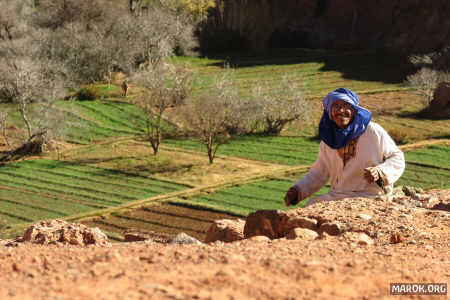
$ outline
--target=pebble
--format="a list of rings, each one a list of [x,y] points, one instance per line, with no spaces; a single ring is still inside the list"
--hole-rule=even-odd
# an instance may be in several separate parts
[[[372,219],[372,216],[365,214],[359,214],[359,216],[361,219],[368,220]]]

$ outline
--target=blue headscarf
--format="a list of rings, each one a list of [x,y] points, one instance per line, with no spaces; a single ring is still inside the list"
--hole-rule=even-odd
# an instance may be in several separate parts
[[[367,128],[372,116],[371,112],[363,108],[358,105],[359,101],[358,97],[355,93],[348,89],[343,88],[339,88],[334,91],[329,93],[323,100],[324,111],[319,126],[319,134],[322,140],[329,146],[334,149],[338,149],[346,145],[351,140],[361,135]],[[346,128],[342,129],[338,127],[331,117],[331,105],[338,100],[342,100],[352,105],[357,111],[357,112],[352,121]]]

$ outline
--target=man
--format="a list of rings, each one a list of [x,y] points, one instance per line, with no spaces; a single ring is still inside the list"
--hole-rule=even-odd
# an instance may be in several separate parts
[[[319,132],[321,139],[318,157],[306,175],[289,189],[284,199],[287,206],[297,204],[316,192],[329,181],[331,186],[329,193],[321,196],[311,198],[306,205],[310,205],[319,202],[337,200],[350,197],[363,197],[374,198],[380,195],[391,193],[393,187],[393,183],[399,179],[405,169],[405,162],[403,153],[384,129],[379,125],[371,121],[371,113],[358,105],[359,101],[357,95],[350,90],[343,88],[339,88],[326,96],[323,100],[324,111],[319,126]]]

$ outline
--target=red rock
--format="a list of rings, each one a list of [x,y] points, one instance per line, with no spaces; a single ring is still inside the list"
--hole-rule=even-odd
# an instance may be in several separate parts
[[[21,240],[37,244],[54,244],[59,243],[77,245],[83,246],[88,245],[108,245],[110,244],[106,235],[97,228],[89,228],[82,224],[70,223],[60,220],[53,220],[49,221],[42,221],[27,228]]]
[[[253,236],[262,235],[266,236],[272,239],[283,237],[283,232],[280,227],[282,219],[285,214],[281,211],[275,210],[262,210],[249,214],[246,220],[244,230],[244,235],[246,239]]]
[[[221,220],[215,220],[208,230],[204,242],[207,243],[215,242],[216,241],[231,242],[243,239],[244,237],[244,231],[245,221],[241,219],[229,220],[231,219],[223,219]]]
[[[441,82],[438,86],[434,92],[433,100],[430,103],[430,109],[435,116],[442,117],[450,117],[450,82]]]

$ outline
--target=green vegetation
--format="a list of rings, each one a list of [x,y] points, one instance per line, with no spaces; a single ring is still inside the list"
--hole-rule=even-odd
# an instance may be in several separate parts
[[[405,157],[408,162],[412,162],[422,164],[426,164],[449,169],[450,167],[450,146],[442,145],[432,145],[432,146],[422,149],[412,151],[405,154]]]
[[[284,210],[289,209],[292,207],[287,208],[284,203],[284,196],[286,192],[292,185],[294,181],[279,179],[251,183],[246,185],[232,187],[220,190],[213,193],[197,196],[189,199],[190,202],[209,205],[229,211],[238,214],[242,214],[246,215],[251,212],[258,210],[269,209],[279,209]],[[323,194],[328,192],[329,186],[325,186],[313,196]],[[305,200],[299,205],[302,206],[307,201]]]
[[[318,141],[308,137],[266,136],[241,136],[233,138],[219,148],[218,153],[220,155],[235,156],[250,159],[282,164],[289,165],[309,165],[316,161],[318,149]],[[165,143],[175,146],[204,152],[204,147],[200,142],[189,140],[169,140]]]
[[[183,189],[181,185],[168,182],[160,181],[122,172],[81,165],[76,165],[65,162],[46,160],[29,160],[0,167],[0,179],[4,188],[0,190],[0,214],[16,219],[15,223],[19,222],[67,216],[91,210],[114,206],[134,200],[148,198],[153,196]]]
[[[396,185],[405,185],[419,187],[426,189],[450,189],[450,173],[448,169],[443,169],[432,167],[428,167],[420,166],[413,164],[407,163],[405,171],[401,178],[397,181]]]
[[[367,52],[357,52],[339,53],[331,51],[314,51],[302,49],[277,49],[277,53],[269,53],[261,55],[237,56],[232,56],[216,59],[207,59],[176,57],[173,61],[183,63],[189,62],[199,75],[199,79],[195,90],[199,93],[211,86],[213,76],[222,72],[224,66],[236,67],[236,74],[241,93],[248,96],[254,82],[264,83],[267,89],[276,88],[284,74],[293,74],[299,81],[303,81],[309,97],[323,96],[324,91],[329,91],[344,86],[353,90],[358,93],[362,92],[377,91],[377,92],[404,89],[403,79],[408,66],[394,57],[381,56],[375,53]]]

